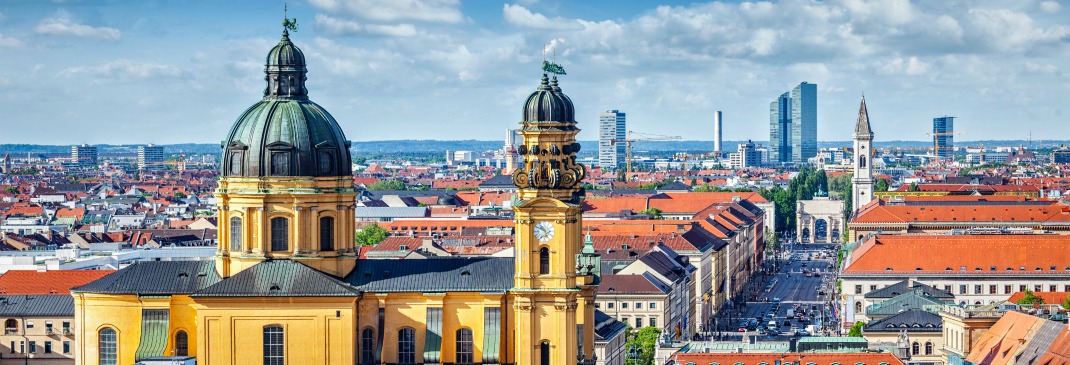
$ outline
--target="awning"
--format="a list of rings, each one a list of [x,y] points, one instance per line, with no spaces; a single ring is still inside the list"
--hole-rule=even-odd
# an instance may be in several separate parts
[[[162,356],[167,346],[169,335],[169,310],[165,309],[143,309],[141,331],[141,337],[138,349],[135,354],[135,362],[145,357]]]

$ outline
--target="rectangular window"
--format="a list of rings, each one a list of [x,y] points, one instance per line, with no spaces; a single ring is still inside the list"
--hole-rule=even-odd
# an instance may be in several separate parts
[[[285,361],[284,340],[284,329],[280,326],[275,325],[273,326],[267,326],[263,328],[263,365],[284,365]]]
[[[271,230],[271,250],[276,252],[287,251],[289,247],[288,231],[288,218],[277,217],[270,220]]]
[[[10,341],[10,347],[9,345],[10,353],[15,353],[16,346],[15,345],[15,341]]]
[[[962,284],[959,288],[959,293],[962,294],[967,294],[967,285]]]
[[[29,353],[33,354],[37,353],[37,350],[36,341],[29,341]]]
[[[596,302],[595,304],[595,308],[597,309],[601,308],[601,306],[600,302]]]
[[[320,228],[320,251],[334,251],[334,230],[333,228],[334,218],[330,217],[321,217],[319,221],[320,223],[319,230]]]
[[[1050,285],[1049,287],[1049,291],[1052,292],[1056,292],[1057,290],[1057,286],[1055,285]]]
[[[875,285],[870,285],[869,288],[870,291],[875,291],[877,288],[877,286]]]
[[[977,294],[982,294],[982,285],[974,285],[974,293]]]
[[[1004,288],[1004,294],[1011,294],[1012,292],[1012,285],[1005,285]]]
[[[656,318],[652,317],[648,319],[649,325],[651,327],[657,327],[657,322]]]
[[[862,294],[862,285],[855,285],[855,294]]]
[[[641,302],[636,302],[634,308],[637,309],[642,309],[643,307]]]
[[[242,251],[242,234],[243,236],[242,219],[239,217],[232,217],[230,220],[229,235],[230,233],[230,251]]]
[[[611,302],[608,302],[607,305],[607,309],[614,309],[614,307],[615,303]]]
[[[63,341],[63,354],[70,354],[71,352],[71,345],[70,341]]]
[[[649,308],[652,309],[656,309],[657,307],[657,303],[655,302],[650,302],[649,304]],[[1069,289],[1068,291],[1070,291]]]
[[[628,303],[626,302],[622,302],[621,304],[620,302],[621,309],[627,309],[628,307]]]
[[[947,293],[952,293],[952,289],[951,285],[944,285],[944,291],[949,292]]]
[[[635,328],[639,328],[643,327],[642,320],[642,318],[637,318],[639,317],[635,318],[635,322],[636,326]]]
[[[26,323],[26,327],[27,329],[31,329],[34,328],[34,322],[29,320],[28,320],[24,323]]]
[[[1019,285],[1019,290],[1020,292],[1024,292],[1026,290],[1027,286],[1025,285]]]
[[[1042,285],[1037,284],[1039,285],[1034,285],[1034,292],[1041,292],[1042,290]]]
[[[1070,292],[1070,285],[1064,285],[1064,290],[1062,291],[1066,292]]]
[[[997,285],[996,285],[992,284],[994,285],[989,285],[989,294],[997,294]]]
[[[49,354],[53,353],[53,350],[52,341],[45,341],[44,344],[44,353]]]

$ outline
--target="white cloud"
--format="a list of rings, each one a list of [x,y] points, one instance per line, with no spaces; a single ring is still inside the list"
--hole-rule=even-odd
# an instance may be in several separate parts
[[[881,72],[887,74],[901,74],[913,76],[924,74],[929,71],[931,66],[930,64],[919,60],[917,57],[912,56],[905,59],[901,57],[897,57],[883,64],[880,69]]]
[[[95,27],[74,22],[69,18],[63,16],[44,19],[33,29],[37,34],[48,35],[70,36],[94,38],[113,41],[117,40],[121,37],[121,33],[118,29],[107,27]]]
[[[577,30],[581,28],[580,23],[575,20],[569,20],[558,17],[551,19],[541,14],[535,13],[520,5],[504,4],[503,9],[503,16],[507,22],[518,27],[534,29],[571,30]]]
[[[58,73],[56,77],[71,77],[79,75],[88,75],[106,79],[124,80],[135,79],[149,79],[162,77],[169,78],[183,77],[188,75],[187,71],[175,66],[157,63],[133,61],[131,60],[121,59],[100,65],[90,66],[82,66],[66,68]]]
[[[405,21],[417,21],[421,22],[455,24],[463,21],[464,17],[459,8],[460,4],[458,0],[396,0],[386,1],[364,0],[309,0],[313,6],[337,16],[352,16],[358,19],[375,22],[386,23]]]
[[[1040,3],[1040,9],[1045,12],[1051,13],[1055,13],[1061,10],[1061,6],[1058,2],[1052,1],[1044,1]]]
[[[315,23],[319,29],[329,34],[338,35],[376,35],[400,37],[411,37],[417,34],[416,28],[410,24],[383,25],[381,24],[363,24],[357,21],[338,18],[322,14],[316,14]]]
[[[0,33],[0,48],[16,48],[22,46],[22,42],[18,39],[8,36],[6,36]]]

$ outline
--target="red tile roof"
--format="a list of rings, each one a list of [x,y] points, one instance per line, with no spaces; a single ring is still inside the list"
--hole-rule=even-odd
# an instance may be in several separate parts
[[[866,273],[935,273],[976,275],[995,274],[1033,274],[1070,273],[1070,240],[1070,236],[1062,235],[878,235],[871,238],[851,253],[843,272],[847,274]]]
[[[1040,200],[1050,204],[1021,204],[1001,199],[991,199],[995,196],[973,197],[963,197],[964,199],[957,199],[947,196],[940,199],[927,198],[919,201],[909,201],[905,203],[888,202],[884,199],[875,200],[863,207],[852,220],[851,224],[870,223],[954,222],[963,223],[1022,222],[1070,223],[1070,206],[1061,202]],[[955,204],[946,204],[950,202],[959,202]],[[1000,204],[1004,200],[1007,204]]]
[[[47,295],[52,294],[69,295],[71,288],[87,284],[113,272],[109,270],[61,270],[47,271],[11,270],[0,276],[0,294],[11,295]]]
[[[1070,292],[1033,292],[1034,295],[1044,300],[1044,304],[1061,304],[1070,296]],[[1016,303],[1025,297],[1025,292],[1016,292],[1007,299],[1007,302]]]
[[[643,275],[602,275],[596,294],[601,295],[626,294],[647,294],[662,295],[666,294]]]
[[[894,365],[900,365],[905,364],[892,354],[887,352],[880,353],[678,353],[671,356],[677,365],[689,363],[702,364],[718,363],[725,364],[741,363],[745,365],[774,364],[778,362],[782,364],[788,364],[792,363],[805,364],[813,363],[819,365],[829,365],[833,363],[851,365],[858,363],[869,365],[885,364]]]
[[[1040,318],[1013,311],[1009,311],[976,341],[970,350],[966,360],[976,364],[997,365],[1012,364],[1017,351],[1032,337],[1032,330]]]

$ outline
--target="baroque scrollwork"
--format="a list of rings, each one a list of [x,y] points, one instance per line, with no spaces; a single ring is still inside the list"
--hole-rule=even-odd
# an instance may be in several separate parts
[[[552,144],[548,147],[541,148],[537,145],[533,145],[527,148],[518,148],[518,151],[525,150],[531,152],[525,160],[525,166],[513,172],[513,183],[520,188],[537,188],[570,189],[578,188],[585,175],[586,171],[582,164],[577,164],[574,153],[579,150],[577,142],[562,145]]]

